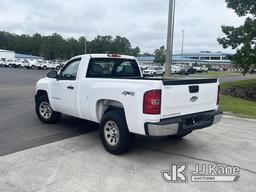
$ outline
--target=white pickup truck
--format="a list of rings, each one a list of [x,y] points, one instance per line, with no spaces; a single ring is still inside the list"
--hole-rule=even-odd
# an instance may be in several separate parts
[[[75,57],[68,61],[60,71],[50,71],[46,77],[37,82],[35,100],[37,117],[44,123],[56,123],[61,118],[61,114],[65,114],[83,119],[89,120],[100,124],[100,138],[106,150],[114,154],[119,154],[127,152],[131,146],[135,134],[150,136],[167,136],[171,135],[180,138],[190,133],[194,130],[208,127],[220,121],[222,117],[222,112],[218,111],[219,99],[219,81],[216,79],[194,79],[190,80],[158,79],[143,78],[137,61],[135,57],[112,54],[88,54]]]

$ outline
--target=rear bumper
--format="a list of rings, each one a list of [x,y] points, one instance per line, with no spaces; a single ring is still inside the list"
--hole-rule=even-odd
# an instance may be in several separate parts
[[[160,121],[159,123],[145,123],[145,131],[146,135],[153,136],[161,136],[178,135],[191,132],[192,131],[197,129],[201,129],[209,127],[212,125],[221,121],[223,113],[220,111],[210,111],[206,112],[194,114],[183,116],[165,119]]]

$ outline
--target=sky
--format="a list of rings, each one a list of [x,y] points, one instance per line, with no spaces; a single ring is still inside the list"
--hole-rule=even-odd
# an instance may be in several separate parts
[[[166,44],[167,32],[168,6],[169,0],[86,0],[26,0],[1,0],[0,5],[0,31],[6,31],[19,34],[32,34],[38,32],[45,35],[49,35],[56,32],[67,38],[85,36],[90,41],[98,35],[110,35],[115,36],[117,35],[127,37],[130,41],[133,47],[139,46],[142,53],[146,52],[153,53],[155,49]],[[240,18],[235,14],[233,10],[227,8],[224,0],[176,0],[175,30],[174,39],[174,53],[180,53],[182,42],[182,30],[185,30],[184,52],[188,53],[204,51],[208,50],[214,52],[220,51],[230,53],[235,52],[230,49],[225,50],[217,43],[217,38],[224,36],[221,30],[221,25],[227,25],[238,26],[244,23],[244,18]]]

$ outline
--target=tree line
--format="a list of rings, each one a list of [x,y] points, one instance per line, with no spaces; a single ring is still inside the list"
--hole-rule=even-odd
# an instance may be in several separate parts
[[[87,41],[84,36],[77,39],[73,38],[63,38],[60,34],[54,33],[52,35],[44,36],[38,33],[31,35],[24,34],[20,35],[8,32],[0,31],[0,48],[14,51],[17,53],[41,56],[47,59],[63,59],[65,60],[77,55],[84,54],[86,49],[88,53],[112,53],[125,54],[129,55],[138,56],[140,52],[140,48],[138,47],[132,48],[130,41],[125,37],[118,36],[114,37],[110,36],[98,36],[91,41]]]

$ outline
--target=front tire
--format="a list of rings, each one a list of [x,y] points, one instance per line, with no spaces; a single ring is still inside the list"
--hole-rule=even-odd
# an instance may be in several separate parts
[[[36,99],[36,104],[35,109],[36,107],[36,113],[40,121],[44,122],[42,123],[52,124],[57,123],[61,118],[61,113],[53,111],[53,109],[51,108],[49,100],[47,95],[41,95],[43,96],[38,96],[40,97]]]
[[[121,109],[114,109],[116,110],[107,111],[104,115],[101,122],[100,127],[100,137],[103,145],[106,150],[111,153],[116,155],[121,154],[128,152],[132,145],[132,136],[128,129],[124,113],[125,112]]]

